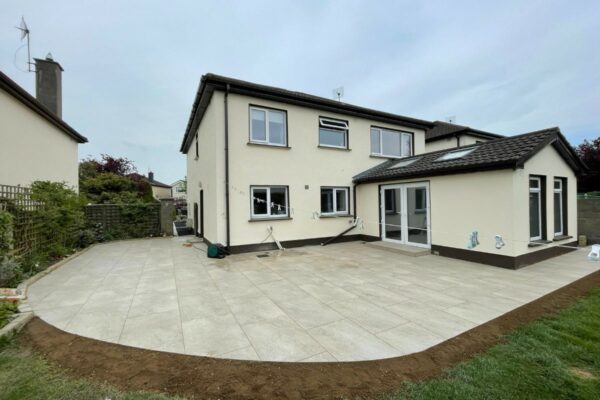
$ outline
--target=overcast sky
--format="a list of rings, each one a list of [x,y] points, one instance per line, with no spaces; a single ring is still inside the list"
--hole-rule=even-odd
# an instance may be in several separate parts
[[[455,115],[458,123],[497,133],[511,135],[558,125],[573,145],[600,135],[600,1],[497,1],[493,6],[487,1],[328,1],[216,1],[61,1],[3,0],[0,16],[0,70],[34,94],[34,75],[19,71],[26,68],[26,50],[22,47],[16,27],[24,15],[31,31],[32,56],[43,57],[50,51],[63,68],[63,119],[91,141],[79,148],[80,157],[104,153],[131,158],[143,174],[152,169],[157,180],[170,183],[185,175],[185,158],[178,151],[201,74],[211,72],[330,98],[334,87],[345,86],[345,102],[433,121]]]

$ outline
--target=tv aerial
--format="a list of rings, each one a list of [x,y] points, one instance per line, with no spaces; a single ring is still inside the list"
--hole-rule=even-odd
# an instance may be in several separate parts
[[[332,90],[333,98],[341,102],[341,99],[344,95],[344,87],[342,86]]]
[[[30,53],[30,31],[23,17],[22,16],[20,24],[16,29],[21,30],[20,40],[26,39],[26,44],[17,49],[17,53],[23,46],[27,45],[27,65],[28,67],[27,72],[33,72],[31,58]],[[15,67],[16,65],[16,51],[15,53]]]

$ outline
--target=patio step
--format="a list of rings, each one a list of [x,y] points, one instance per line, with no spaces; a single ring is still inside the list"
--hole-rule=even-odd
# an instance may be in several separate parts
[[[396,253],[413,257],[418,257],[428,255],[432,254],[431,253],[430,249],[407,245],[388,242],[382,241],[377,241],[373,242],[368,242],[364,244],[367,246]]]

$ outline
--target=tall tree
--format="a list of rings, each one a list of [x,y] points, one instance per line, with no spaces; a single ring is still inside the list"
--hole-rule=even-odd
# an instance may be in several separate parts
[[[590,169],[589,173],[579,178],[578,183],[578,191],[583,192],[600,191],[600,137],[599,137],[591,141],[586,140],[575,149],[582,160],[588,167]]]

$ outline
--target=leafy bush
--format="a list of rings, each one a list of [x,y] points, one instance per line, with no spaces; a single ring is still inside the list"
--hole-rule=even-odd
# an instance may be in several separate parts
[[[7,256],[2,256],[0,259],[0,286],[6,286],[10,287],[15,285],[21,280],[23,276],[23,272],[20,265],[14,258]]]
[[[47,243],[47,250],[50,255],[54,257],[60,257],[70,253],[73,248],[76,247],[76,235],[77,231],[83,228],[85,224],[82,201],[78,194],[68,187],[63,183],[41,181],[37,181],[32,184],[31,199],[41,203],[41,207],[35,210],[34,218],[42,226],[42,236],[45,243]]]
[[[17,305],[13,303],[7,302],[0,302],[0,328],[4,327],[9,321],[13,314],[17,313]]]
[[[8,252],[12,247],[12,230],[13,216],[9,212],[5,211],[0,211],[0,256],[8,253]]]

